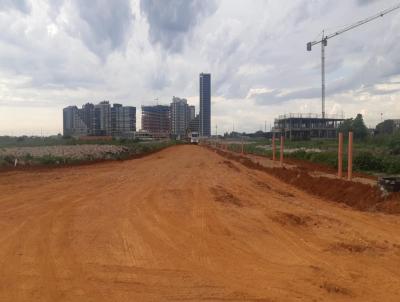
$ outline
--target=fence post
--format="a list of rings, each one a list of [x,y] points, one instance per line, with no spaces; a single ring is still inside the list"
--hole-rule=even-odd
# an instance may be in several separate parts
[[[241,143],[241,153],[243,156],[244,152],[244,143],[243,138],[242,136]]]
[[[285,136],[281,135],[280,146],[280,163],[282,167],[283,165],[283,160],[284,144],[284,137]]]
[[[349,132],[348,151],[348,180],[351,180],[352,178],[352,172],[353,148],[353,132],[351,131]]]
[[[343,166],[343,134],[341,131],[339,134],[338,151],[338,177],[341,178],[342,178]]]
[[[276,159],[276,151],[275,138],[275,134],[273,134],[272,139],[272,160],[275,161]]]

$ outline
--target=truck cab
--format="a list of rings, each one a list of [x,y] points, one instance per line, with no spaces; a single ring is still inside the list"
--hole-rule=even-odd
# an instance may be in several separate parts
[[[190,143],[193,144],[198,144],[199,142],[199,133],[197,132],[191,132],[190,135]]]

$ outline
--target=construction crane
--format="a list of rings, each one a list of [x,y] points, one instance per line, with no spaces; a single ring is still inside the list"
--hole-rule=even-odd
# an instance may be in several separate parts
[[[313,46],[318,45],[316,44],[321,44],[321,66],[322,88],[322,118],[325,118],[325,48],[327,45],[328,40],[350,30],[372,21],[381,17],[400,8],[400,3],[395,6],[385,10],[375,15],[365,19],[357,22],[331,34],[325,36],[325,31],[322,32],[322,36],[321,40],[310,42],[307,43],[307,51],[311,51]]]

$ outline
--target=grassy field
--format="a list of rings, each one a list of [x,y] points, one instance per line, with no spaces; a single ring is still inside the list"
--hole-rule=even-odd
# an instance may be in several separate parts
[[[156,151],[180,143],[172,140],[158,141],[148,141],[144,142],[140,141],[121,139],[115,139],[108,141],[97,140],[83,141],[71,138],[53,137],[3,137],[0,137],[0,168],[9,167],[14,166],[16,158],[19,165],[27,166],[48,165],[76,164],[98,160],[122,160],[127,159]]]
[[[377,174],[400,174],[400,134],[395,135],[375,137],[362,141],[354,141],[354,157],[353,162],[355,170],[368,173]],[[305,160],[337,168],[337,152],[338,144],[337,140],[311,140],[307,141],[285,141],[285,157]],[[267,156],[272,156],[272,151],[270,150],[271,140],[260,140],[251,142],[245,145],[245,151],[249,153]],[[347,141],[344,142],[344,167],[347,167]],[[240,145],[229,145],[231,150],[239,151]],[[277,142],[277,154],[279,157],[279,142]]]

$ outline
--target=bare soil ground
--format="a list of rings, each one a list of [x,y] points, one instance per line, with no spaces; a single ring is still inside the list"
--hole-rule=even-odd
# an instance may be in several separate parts
[[[194,146],[176,146],[140,159],[118,162],[109,162],[88,166],[68,167],[45,171],[21,171],[0,173],[0,301],[266,301],[400,301],[400,217],[395,215],[357,211],[344,205],[317,198],[262,171],[248,167],[205,148]]]

